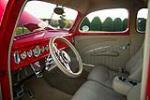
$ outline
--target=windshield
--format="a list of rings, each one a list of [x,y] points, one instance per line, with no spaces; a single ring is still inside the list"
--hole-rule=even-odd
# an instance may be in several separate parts
[[[22,35],[32,33],[36,31],[42,30],[45,29],[59,30],[59,29],[68,30],[72,27],[77,16],[78,12],[72,9],[68,8],[62,6],[49,3],[41,1],[29,1],[25,6],[24,10],[23,11],[19,20],[18,25],[15,32],[16,32],[16,35]],[[64,13],[60,15],[61,14],[57,14],[54,12],[55,10],[58,6],[62,8]]]
[[[25,7],[24,11],[28,12],[29,13],[37,18],[38,18],[44,21],[47,25],[47,26],[51,27],[55,29],[70,29],[74,22],[77,16],[77,11],[74,10],[69,8],[63,7],[64,11],[64,14],[63,15],[59,15],[55,13],[54,12],[55,7],[56,9],[56,5],[54,4],[49,3],[40,1],[30,1],[30,3],[29,1]]]

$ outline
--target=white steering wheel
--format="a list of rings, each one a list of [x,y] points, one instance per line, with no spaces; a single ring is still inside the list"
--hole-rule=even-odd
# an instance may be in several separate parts
[[[50,39],[49,43],[49,47],[50,53],[54,61],[59,69],[67,75],[73,78],[78,76],[82,73],[83,67],[83,65],[82,60],[78,52],[72,44],[66,39],[62,37],[54,37]],[[55,42],[57,40],[59,40],[64,43],[69,47],[70,47],[72,51],[73,51],[75,55],[79,65],[77,66],[79,67],[77,72],[73,72],[71,68],[72,67],[74,66],[70,66],[71,61],[70,57],[67,52],[63,50],[59,50],[56,45]]]

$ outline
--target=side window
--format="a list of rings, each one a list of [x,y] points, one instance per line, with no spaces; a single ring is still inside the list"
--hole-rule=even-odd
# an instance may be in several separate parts
[[[80,31],[83,32],[101,32],[99,33],[106,32],[121,32],[126,30],[128,26],[128,11],[125,9],[121,8],[117,8],[115,9],[106,9],[93,12],[87,15],[83,20],[80,25]]]
[[[141,33],[145,33],[146,26],[146,22],[148,13],[148,9],[147,8],[143,8],[139,10],[137,16],[137,31]]]

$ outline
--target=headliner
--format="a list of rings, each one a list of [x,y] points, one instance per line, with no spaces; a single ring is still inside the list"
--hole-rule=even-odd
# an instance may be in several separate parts
[[[77,10],[82,13],[84,14],[89,13],[93,11],[107,8],[123,8],[132,9],[146,7],[147,3],[146,0],[42,0],[48,2],[55,4],[59,4],[73,9]]]

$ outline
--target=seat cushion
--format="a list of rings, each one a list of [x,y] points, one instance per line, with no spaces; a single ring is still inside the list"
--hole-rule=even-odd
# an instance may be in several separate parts
[[[76,93],[71,100],[125,100],[125,97],[115,92],[111,89],[107,88],[100,84],[94,81],[88,81],[84,83],[81,87]]]
[[[88,80],[96,81],[97,82],[104,85],[104,86],[109,87],[111,88],[112,86],[112,84],[114,77],[118,74],[116,73],[115,72],[110,70],[105,67],[101,66],[97,66],[99,67],[95,67],[90,73],[88,77]]]

